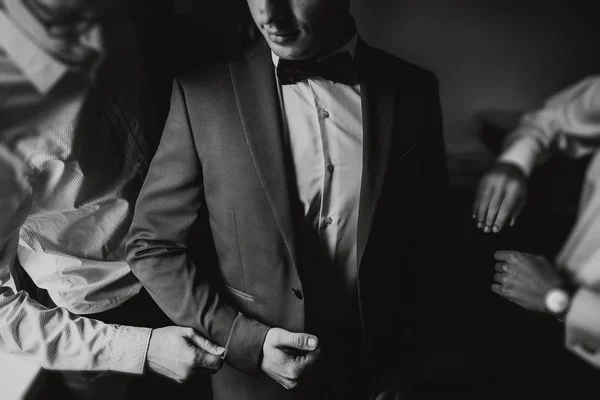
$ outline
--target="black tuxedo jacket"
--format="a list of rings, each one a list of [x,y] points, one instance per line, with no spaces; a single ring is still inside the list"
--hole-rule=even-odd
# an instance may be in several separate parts
[[[304,293],[301,259],[295,236],[292,193],[282,132],[282,119],[270,50],[264,42],[241,60],[186,74],[174,82],[170,115],[138,200],[127,246],[130,267],[165,313],[177,324],[191,327],[226,348],[226,365],[212,378],[216,399],[284,398],[284,390],[259,371],[262,343],[269,327],[281,327],[291,331],[305,332],[305,301],[310,301],[310,293]],[[364,144],[357,242],[359,303],[363,348],[360,356],[373,367],[397,366],[410,359],[411,340],[420,336],[419,311],[416,306],[423,276],[429,275],[438,267],[430,256],[436,254],[436,211],[440,209],[447,178],[437,80],[433,74],[359,41],[355,57],[361,86]]]

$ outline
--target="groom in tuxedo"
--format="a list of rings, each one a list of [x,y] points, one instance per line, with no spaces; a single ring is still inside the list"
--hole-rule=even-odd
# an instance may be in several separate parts
[[[363,43],[349,11],[349,0],[248,0],[250,11],[264,39],[242,59],[189,72],[174,81],[170,115],[138,201],[128,241],[128,258],[131,268],[164,312],[179,325],[191,327],[225,348],[225,366],[212,378],[215,399],[395,399],[408,389],[411,376],[420,362],[416,355],[425,334],[420,299],[428,296],[422,278],[440,265],[436,260],[440,223],[437,217],[447,183],[447,177],[437,79],[432,73]]]

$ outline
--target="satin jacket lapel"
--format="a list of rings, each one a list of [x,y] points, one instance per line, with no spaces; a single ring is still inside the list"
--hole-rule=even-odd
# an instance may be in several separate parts
[[[356,58],[361,89],[363,127],[363,166],[359,207],[357,249],[357,264],[360,268],[363,255],[368,241],[377,204],[381,194],[383,184],[391,153],[393,127],[397,98],[395,85],[383,81],[379,69],[381,68],[372,50],[359,40],[356,54]]]
[[[281,111],[279,103],[274,68],[269,47],[265,45],[255,50],[247,59],[230,64],[233,85],[244,130],[254,163],[269,202],[293,263],[297,264],[294,234],[292,220],[292,213],[286,172]]]

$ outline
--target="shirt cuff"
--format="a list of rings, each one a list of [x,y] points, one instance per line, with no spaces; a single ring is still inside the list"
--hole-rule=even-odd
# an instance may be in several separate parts
[[[600,312],[600,295],[587,289],[579,289],[572,300],[571,305],[566,317],[565,325],[566,331],[565,338],[567,347],[579,354],[584,353],[589,357],[600,357],[600,320],[598,316]]]
[[[254,374],[260,371],[263,345],[267,332],[271,328],[253,319],[247,317],[239,312],[233,323],[227,343],[225,347],[225,361],[235,369],[251,374]]]
[[[498,159],[499,162],[509,163],[515,165],[521,169],[526,177],[530,177],[534,167],[537,162],[538,151],[537,150],[537,142],[533,139],[528,137],[524,137],[517,140],[507,147],[507,148]]]
[[[112,342],[111,355],[110,370],[117,372],[136,374],[140,375],[144,373],[148,348],[152,329],[148,328],[125,326],[117,326],[117,330],[114,338]]]

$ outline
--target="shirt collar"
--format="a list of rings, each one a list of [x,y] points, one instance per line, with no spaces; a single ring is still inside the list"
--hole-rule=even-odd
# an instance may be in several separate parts
[[[344,44],[335,50],[322,57],[317,60],[320,61],[341,53],[345,52],[349,52],[352,58],[356,57],[355,56],[358,39],[358,33],[355,33],[353,37]],[[280,57],[273,52],[271,52],[272,56],[273,64],[277,67]]]
[[[22,72],[39,92],[44,94],[51,90],[63,77],[66,73],[75,68],[59,59],[60,51],[57,51],[59,41],[48,34],[42,25],[20,0],[4,0],[4,10],[0,7],[0,44]],[[103,60],[103,49],[100,26],[96,26],[81,36],[80,43],[98,51],[99,57],[88,72],[91,79],[94,79],[95,72]]]

